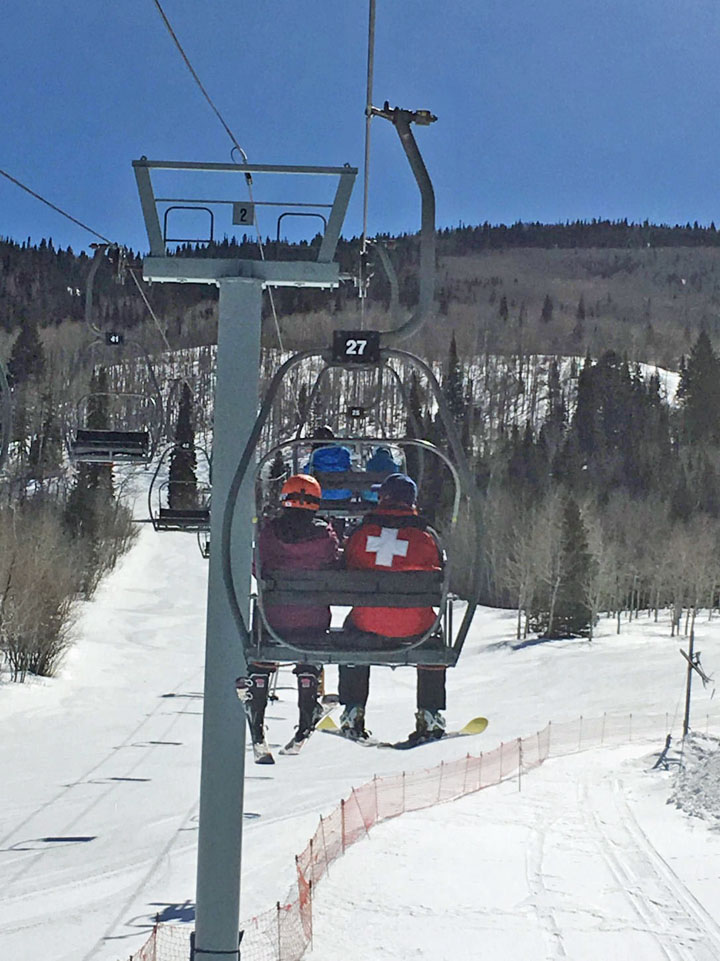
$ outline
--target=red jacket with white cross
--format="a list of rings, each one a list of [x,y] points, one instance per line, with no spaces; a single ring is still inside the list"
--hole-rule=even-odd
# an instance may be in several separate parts
[[[435,538],[418,520],[417,509],[401,507],[385,507],[374,510],[349,538],[345,547],[345,565],[347,569],[364,570],[413,571],[440,570],[442,566],[441,553]],[[354,607],[350,616],[352,624],[360,630],[388,637],[399,638],[419,635],[431,628],[436,618],[436,611],[431,607],[406,608]],[[383,517],[389,518],[387,526],[383,524]],[[408,518],[408,523],[403,525],[402,518]]]

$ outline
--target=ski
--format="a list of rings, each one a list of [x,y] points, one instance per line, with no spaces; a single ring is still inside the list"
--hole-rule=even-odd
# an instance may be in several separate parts
[[[409,750],[426,745],[440,743],[453,738],[463,737],[482,734],[488,726],[488,719],[483,717],[477,717],[470,720],[463,728],[456,730],[446,731],[441,738],[436,738],[428,737],[421,739],[406,739],[396,742],[381,742],[377,746],[381,748],[387,748],[397,750]]]
[[[328,694],[321,697],[320,702],[322,713],[316,722],[315,727],[308,732],[305,737],[299,740],[294,736],[285,746],[280,749],[279,754],[284,755],[298,755],[302,749],[318,726],[323,723],[333,709],[339,705],[339,698],[337,694]]]
[[[267,742],[264,738],[262,742],[252,742],[252,748],[254,756],[254,760],[256,764],[267,765],[274,764],[275,762],[274,758],[268,746]]]
[[[333,735],[363,747],[377,747],[380,743],[377,739],[370,737],[364,739],[355,737],[341,730],[331,718],[327,717],[315,728],[323,733]]]

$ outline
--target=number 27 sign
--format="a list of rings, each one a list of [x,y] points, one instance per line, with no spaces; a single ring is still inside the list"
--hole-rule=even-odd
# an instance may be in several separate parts
[[[333,360],[347,363],[370,364],[379,362],[380,356],[380,340],[378,331],[349,331],[334,331],[333,338]]]

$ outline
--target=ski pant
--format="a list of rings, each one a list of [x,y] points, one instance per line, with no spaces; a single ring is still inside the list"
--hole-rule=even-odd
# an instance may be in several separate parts
[[[311,726],[313,711],[317,702],[322,666],[307,664],[297,664],[292,672],[297,676],[298,692],[298,707],[301,726]],[[249,676],[251,693],[250,706],[253,717],[260,725],[263,721],[268,699],[271,675],[277,670],[278,664],[254,662],[249,665]]]
[[[417,696],[416,705],[418,710],[424,709],[435,712],[446,709],[446,668],[439,666],[417,666]],[[352,666],[340,665],[339,670],[339,701],[346,706],[365,706],[368,698],[370,669],[368,665]]]

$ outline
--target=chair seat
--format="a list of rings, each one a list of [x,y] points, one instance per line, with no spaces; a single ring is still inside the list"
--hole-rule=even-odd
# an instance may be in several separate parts
[[[125,431],[78,429],[75,437],[70,446],[71,455],[75,461],[109,463],[124,461],[146,461],[149,455],[150,445],[149,431]]]
[[[456,664],[458,653],[443,643],[439,644],[437,637],[432,637],[419,646],[411,646],[411,639],[384,638],[369,639],[367,634],[359,635],[339,629],[313,634],[304,631],[300,634],[286,636],[282,644],[266,637],[259,641],[255,638],[245,652],[248,659],[281,662],[295,662],[301,659],[310,663],[354,665],[413,666],[419,665],[452,667]]]
[[[210,530],[210,509],[186,509],[160,508],[155,521],[155,528],[160,531],[183,530],[193,532]]]

